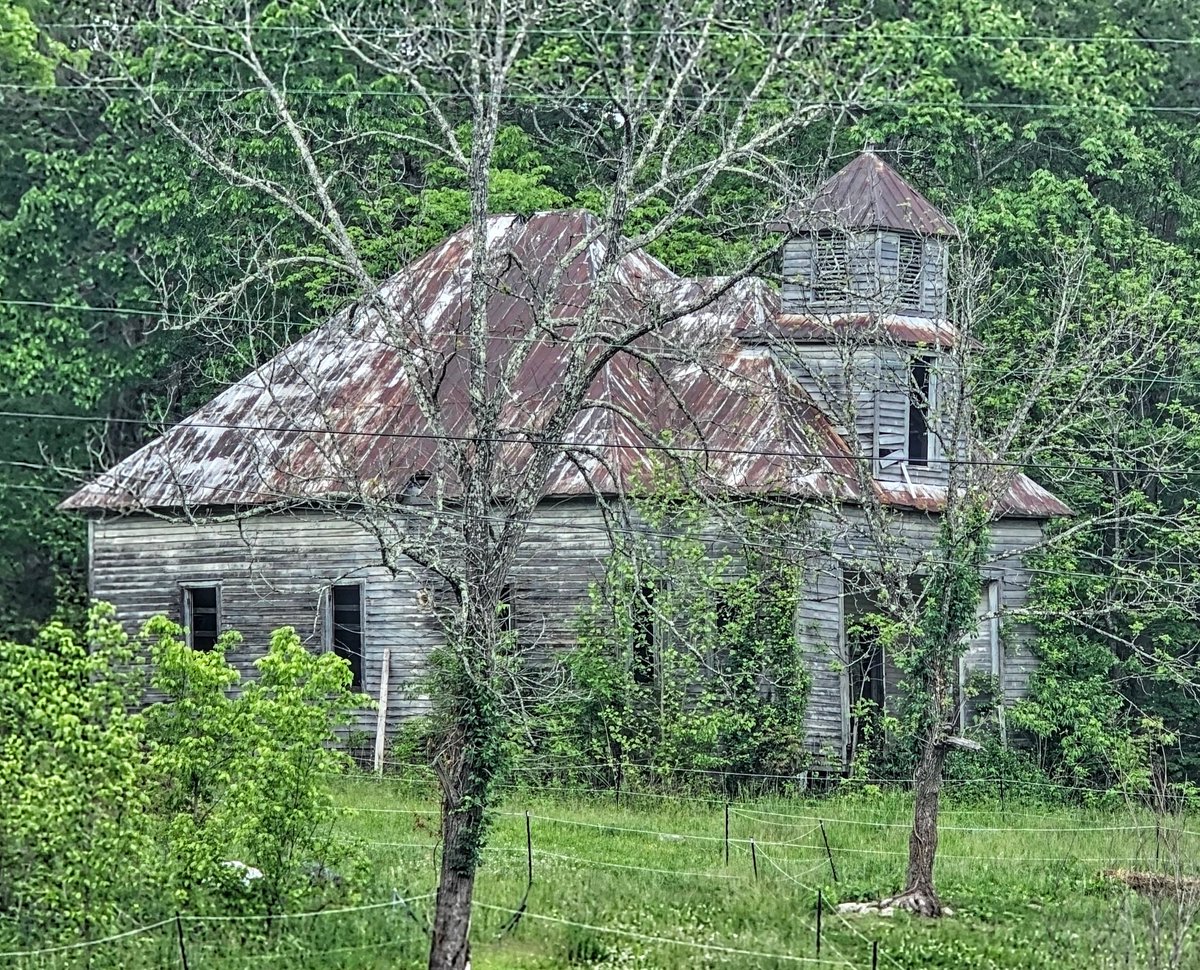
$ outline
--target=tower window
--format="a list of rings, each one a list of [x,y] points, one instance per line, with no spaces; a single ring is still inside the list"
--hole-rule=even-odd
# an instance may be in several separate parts
[[[908,464],[923,466],[928,464],[930,447],[929,436],[929,409],[931,398],[931,382],[932,361],[929,357],[917,356],[912,359],[910,367],[908,418]]]
[[[899,255],[897,300],[899,308],[920,311],[922,304],[922,287],[923,283],[922,262],[922,239],[902,235],[899,240]]]
[[[814,303],[835,303],[846,299],[849,289],[849,282],[847,244],[845,237],[820,236],[815,241],[814,250],[812,291]]]

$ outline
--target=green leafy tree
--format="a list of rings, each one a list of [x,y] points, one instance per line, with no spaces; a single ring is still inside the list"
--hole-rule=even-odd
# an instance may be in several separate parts
[[[738,774],[795,772],[806,762],[804,719],[810,676],[796,647],[795,624],[803,578],[804,515],[795,509],[743,506],[716,514],[707,502],[660,477],[649,495],[635,502],[636,526],[618,535],[602,583],[594,584],[581,618],[579,645],[565,661],[570,677],[566,704],[557,700],[543,712],[552,730],[544,742],[555,754],[568,753],[588,764],[598,760],[623,773],[625,763],[658,769],[705,768]]]
[[[78,632],[52,622],[29,644],[0,640],[0,821],[0,939],[28,942],[101,934],[137,915],[146,904],[141,892],[150,845],[146,814],[153,804],[146,786],[141,717],[128,710],[137,695],[137,683],[128,672],[132,658],[131,646],[109,607],[98,605],[91,610],[86,628]]]
[[[194,651],[183,642],[179,626],[158,617],[145,627],[153,665],[152,688],[165,697],[146,711],[146,736],[152,748],[148,767],[154,788],[156,813],[161,820],[166,872],[181,905],[215,891],[234,888],[244,879],[244,870],[227,864],[235,860],[260,871],[262,879],[249,888],[265,913],[276,913],[311,889],[313,875],[341,866],[346,854],[330,836],[335,813],[326,777],[344,769],[348,758],[338,747],[338,728],[349,723],[350,712],[370,702],[349,690],[351,676],[347,662],[331,653],[310,654],[292,628],[277,629],[265,654],[255,663],[257,677],[244,681],[223,655],[240,637],[227,632],[212,652]]]

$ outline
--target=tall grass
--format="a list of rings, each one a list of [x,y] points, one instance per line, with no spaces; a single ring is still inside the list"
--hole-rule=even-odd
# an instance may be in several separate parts
[[[573,793],[547,784],[508,787],[494,817],[479,879],[474,930],[477,967],[494,970],[545,970],[562,967],[870,967],[872,943],[878,943],[884,968],[1147,967],[1151,925],[1149,904],[1100,873],[1108,868],[1166,868],[1200,859],[1200,820],[1177,820],[1167,831],[1144,806],[1058,806],[1009,794],[1004,802],[949,793],[943,814],[937,876],[954,916],[936,923],[893,917],[841,917],[831,908],[846,900],[876,900],[899,890],[906,854],[909,796],[868,786],[850,794],[768,794],[731,801],[726,864],[725,800],[704,791],[642,791]],[[146,933],[77,951],[0,959],[0,968],[179,967],[186,952],[189,969],[277,966],[321,968],[421,967],[437,873],[437,792],[419,777],[377,780],[360,777],[336,781],[341,814],[332,823],[336,837],[356,843],[364,864],[363,888],[345,906],[389,905],[276,920],[169,923]],[[815,936],[817,892],[826,902],[819,964]],[[529,885],[526,812],[533,849],[533,883]]]

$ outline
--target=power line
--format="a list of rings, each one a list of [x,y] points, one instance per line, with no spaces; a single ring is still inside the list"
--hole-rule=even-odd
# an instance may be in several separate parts
[[[1138,45],[1200,46],[1200,38],[1187,38],[1122,34],[1013,34],[920,33],[897,36],[860,31],[806,31],[784,30],[768,32],[760,31],[748,23],[742,30],[730,24],[714,24],[707,31],[708,35],[752,36],[773,41],[781,39],[849,40],[863,38],[874,44],[880,41],[903,43],[907,46],[922,41],[968,43],[1108,43]],[[437,31],[401,25],[370,27],[319,25],[313,26],[254,24],[249,33],[282,33],[292,36],[335,34],[340,31],[350,36],[379,36],[425,39]],[[36,25],[41,29],[86,30],[110,29],[154,29],[159,33],[192,30],[199,32],[218,31],[243,32],[245,26],[232,24],[119,22],[103,21],[99,22],[44,22]],[[580,37],[586,33],[579,28],[527,27],[524,32],[533,36]],[[619,36],[659,36],[665,31],[651,28],[619,27],[607,33]],[[669,32],[672,37],[701,37],[707,32],[696,28],[672,27]],[[881,22],[884,27],[900,23],[912,26],[920,26],[910,20]]]
[[[517,429],[506,435],[466,435],[445,433],[325,428],[283,424],[271,425],[208,422],[186,418],[169,428],[167,432],[182,428],[223,431],[240,431],[336,438],[341,437],[396,439],[528,446],[551,445],[567,451],[625,450],[698,455],[719,455],[797,459],[824,459],[870,461],[866,456],[848,452],[740,448],[724,446],[675,444],[649,439],[639,443],[540,437],[524,429]],[[1088,465],[1077,463],[1021,462],[999,459],[930,457],[929,465],[1065,471],[1099,473],[1130,473],[1162,475],[1193,475],[1197,469],[1146,466]],[[106,417],[22,410],[0,410],[0,418],[135,425],[160,429],[161,423],[142,418]],[[235,492],[239,490],[216,486],[196,486],[209,490]],[[119,465],[101,474],[119,480],[113,473]],[[585,401],[580,410],[586,410],[591,404]],[[163,483],[150,478],[146,483]]]
[[[1200,105],[1133,105],[1122,103],[1101,104],[1094,101],[1074,103],[977,101],[964,99],[954,100],[861,99],[817,100],[805,102],[804,107],[818,109],[865,109],[896,108],[1043,111],[1107,114],[1113,111],[1158,114],[1200,114]],[[105,93],[144,94],[151,89],[155,95],[208,95],[225,97],[264,93],[260,87],[174,86],[98,85],[92,88],[48,88],[44,85],[7,83],[0,85],[0,89],[32,93],[101,91]],[[615,104],[608,95],[574,94],[550,94],[510,92],[499,95],[499,100],[516,103],[543,104],[559,110],[574,102],[601,104]],[[324,89],[284,89],[281,93],[287,97],[343,99],[348,98],[397,98],[418,101],[423,100],[411,92],[383,90],[340,91]],[[745,98],[733,96],[680,96],[673,99],[661,95],[643,99],[654,104],[678,103],[746,105]],[[795,98],[779,97],[761,97],[755,104],[797,106]],[[435,101],[460,102],[461,96],[448,94],[427,96]]]
[[[51,301],[8,299],[0,298],[0,306],[22,307],[86,313],[149,317],[190,321],[204,320],[220,323],[237,323],[260,326],[264,323],[263,318],[220,313],[206,314],[191,314],[158,307],[99,306]],[[1177,387],[1200,387],[1200,378],[1139,375],[1124,375],[1117,379],[1120,383],[1131,383]],[[997,378],[1019,377],[1028,375],[1032,371],[1031,367],[1002,369],[972,362],[969,368],[972,373],[986,373]],[[489,334],[489,341],[516,344],[527,341],[527,337],[504,334]],[[306,336],[330,321],[330,314],[325,314],[306,332]],[[284,353],[295,345],[284,345],[278,348],[280,353]],[[396,347],[384,341],[377,341],[381,346]],[[689,282],[687,277],[679,277],[681,283]]]

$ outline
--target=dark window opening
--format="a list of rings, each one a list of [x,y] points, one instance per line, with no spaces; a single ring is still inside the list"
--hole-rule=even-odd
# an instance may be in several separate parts
[[[922,268],[922,239],[900,236],[899,243],[898,288],[897,299],[899,308],[919,311],[921,309],[923,277]]]
[[[196,586],[183,588],[183,624],[188,632],[188,643],[194,649],[200,651],[210,651],[215,648],[220,634],[219,601],[219,591],[217,586]]]
[[[632,605],[631,616],[632,633],[631,654],[631,671],[635,683],[642,685],[650,685],[657,681],[657,663],[655,605],[655,588],[651,585],[645,585],[638,592]]]
[[[871,741],[881,724],[886,702],[886,670],[884,649],[880,640],[878,626],[871,615],[864,615],[848,623],[846,631],[847,649],[849,659],[848,670],[851,760],[855,752]]]
[[[928,464],[929,456],[929,411],[931,387],[931,361],[923,356],[912,359],[910,374],[908,418],[908,464],[923,466]]]
[[[334,653],[348,662],[352,673],[351,689],[359,692],[363,687],[363,631],[362,586],[358,584],[335,585],[332,589],[332,626],[331,647]]]

